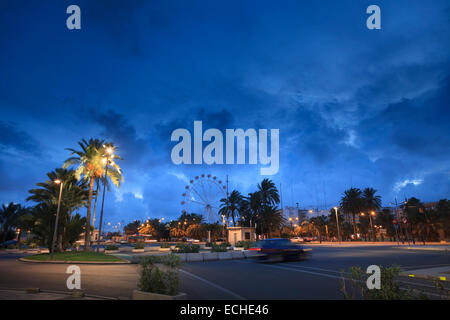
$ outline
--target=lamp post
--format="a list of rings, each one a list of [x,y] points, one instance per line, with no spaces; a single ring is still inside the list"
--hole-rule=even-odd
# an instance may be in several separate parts
[[[394,227],[396,234],[397,245],[399,246],[399,242],[398,227],[399,220],[398,216],[397,207],[397,199],[395,205],[395,209],[396,219],[397,223],[394,224]],[[394,205],[391,201],[390,204],[390,205]]]
[[[338,216],[338,208],[336,207],[334,207],[335,212],[336,216],[336,220],[337,226],[338,236],[339,244],[341,244],[341,241],[340,230]]]
[[[371,211],[369,217],[370,217],[370,221],[372,233],[374,242],[376,242],[376,235],[374,230],[372,216],[375,216],[376,213],[373,211]]]
[[[63,181],[58,179],[54,181],[55,184],[59,184],[60,186],[58,202],[57,208],[56,219],[55,224],[53,237],[52,241],[51,254],[51,259],[53,259],[54,253],[55,243],[56,245],[57,231],[59,218],[60,208],[61,198],[63,185]]]
[[[102,199],[101,212],[100,217],[99,230],[97,246],[97,252],[98,254],[99,250],[101,235],[102,230],[103,212],[104,207],[105,191],[107,182],[108,166],[110,164],[111,160],[113,157],[113,148],[109,146],[106,150],[106,158],[103,159],[105,164],[106,169],[105,167],[104,185]]]

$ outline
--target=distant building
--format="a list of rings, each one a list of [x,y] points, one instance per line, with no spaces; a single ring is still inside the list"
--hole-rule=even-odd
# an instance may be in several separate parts
[[[99,230],[97,229],[96,229],[92,232],[91,233],[91,237],[90,239],[91,243],[94,242],[98,241]],[[80,236],[79,241],[78,239],[77,243],[81,243],[84,244],[85,238],[85,233],[83,232]]]

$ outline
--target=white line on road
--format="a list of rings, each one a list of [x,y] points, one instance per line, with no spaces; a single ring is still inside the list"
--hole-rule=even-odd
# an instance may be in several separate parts
[[[192,277],[196,279],[204,282],[232,296],[239,300],[247,300],[247,299],[225,288],[210,281],[193,274],[184,270],[180,269],[180,272]]]
[[[337,279],[342,279],[342,277],[332,275],[321,273],[304,270],[297,269],[285,267],[283,267],[276,265],[270,265],[264,264],[264,266],[285,270],[296,272],[311,274],[320,276],[332,278]]]
[[[298,268],[305,268],[320,271],[324,271],[333,273],[342,274],[342,272],[334,270],[324,269],[322,268],[312,267],[297,265],[289,265],[289,267]],[[349,273],[346,271],[344,271],[344,273]]]

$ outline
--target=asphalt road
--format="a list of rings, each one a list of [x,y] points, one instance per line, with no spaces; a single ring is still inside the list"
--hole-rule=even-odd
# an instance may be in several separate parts
[[[253,262],[249,260],[234,260],[188,263],[183,266],[180,272],[181,292],[188,293],[188,299],[341,299],[341,271],[353,266],[361,266],[364,270],[370,265],[390,266],[396,264],[407,270],[439,266],[450,266],[450,254],[441,252],[405,250],[388,247],[356,247],[336,248],[312,246],[313,250],[312,258],[302,261],[270,264]],[[0,288],[18,288],[37,287],[48,290],[67,291],[66,280],[68,276],[65,272],[67,265],[35,264],[17,261],[18,255],[0,255]],[[80,265],[82,289],[88,294],[110,297],[130,297],[138,282],[138,270],[136,265]],[[414,279],[415,283],[424,284],[421,280]]]

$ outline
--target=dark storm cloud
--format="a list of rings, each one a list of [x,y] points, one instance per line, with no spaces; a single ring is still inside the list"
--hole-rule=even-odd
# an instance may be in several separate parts
[[[13,153],[17,152],[29,154],[36,156],[42,155],[40,143],[29,134],[18,127],[16,124],[0,120],[0,151],[3,153]]]
[[[256,128],[280,128],[280,170],[273,180],[284,185],[285,205],[300,202],[301,206],[335,205],[345,188],[373,186],[378,189],[384,204],[406,194],[427,201],[449,196],[449,80],[450,75],[448,1],[381,1],[383,28],[378,31],[368,31],[365,25],[367,3],[351,1],[284,2],[262,1],[78,1],[82,11],[82,30],[70,31],[65,28],[66,8],[71,2],[36,1],[20,5],[12,1],[0,1],[0,71],[1,144],[0,173],[12,183],[0,185],[2,202],[20,201],[26,197],[26,190],[45,178],[45,173],[61,165],[68,155],[64,148],[74,147],[81,138],[95,137],[113,141],[118,145],[125,177],[123,186],[107,195],[105,216],[116,221],[150,217],[175,217],[181,212],[180,199],[187,180],[201,173],[211,173],[223,179],[228,174],[231,188],[238,188],[244,194],[253,191],[261,177],[258,166],[176,166],[170,161],[171,133],[179,127],[193,131],[193,120],[203,120],[203,128]],[[45,153],[48,157],[32,166],[27,161]]]

